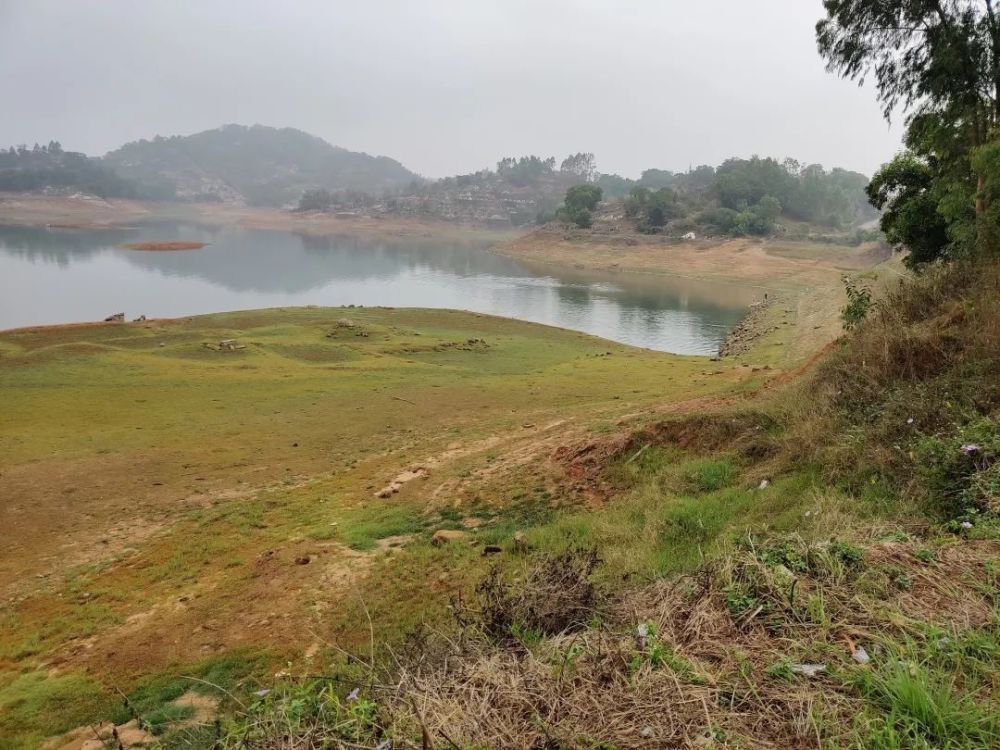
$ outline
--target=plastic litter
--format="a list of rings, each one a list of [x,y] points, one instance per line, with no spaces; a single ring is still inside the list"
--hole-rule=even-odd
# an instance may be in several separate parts
[[[802,675],[811,678],[826,670],[827,666],[825,663],[799,663],[797,664],[792,664],[790,668],[793,673]]]

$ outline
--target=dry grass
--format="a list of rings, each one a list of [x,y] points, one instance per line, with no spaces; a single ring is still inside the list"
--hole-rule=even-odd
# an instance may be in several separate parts
[[[1000,403],[1000,263],[991,260],[972,265],[955,265],[929,269],[922,275],[891,290],[877,303],[857,332],[835,349],[809,378],[794,386],[781,403],[779,420],[791,426],[784,444],[793,459],[821,463],[831,479],[884,483],[902,496],[928,499],[919,443],[961,434],[967,425],[981,418],[993,418]]]
[[[999,542],[972,542],[946,547],[932,564],[921,558],[916,542],[869,542],[864,548],[837,541],[810,546],[791,538],[765,545],[749,539],[697,573],[613,596],[604,618],[580,630],[572,616],[570,629],[548,636],[524,629],[520,638],[497,639],[489,630],[490,621],[467,622],[456,637],[435,636],[395,665],[393,682],[333,676],[319,687],[291,688],[273,701],[252,711],[230,737],[256,749],[374,746],[391,738],[396,748],[697,748],[702,747],[817,748],[854,746],[880,717],[875,699],[860,686],[878,683],[904,662],[915,672],[930,668],[927,658],[945,633],[959,655],[976,652],[987,662],[1000,646],[981,634],[997,632],[995,564]],[[541,582],[540,594],[550,590],[552,559],[544,559],[522,587]],[[995,714],[983,709],[977,737],[995,738]],[[952,701],[978,716],[978,702],[961,694]],[[305,718],[289,719],[289,709],[314,700]],[[799,664],[823,664],[815,676],[798,675]],[[975,694],[974,668],[963,677],[966,694]],[[871,655],[870,663],[857,663],[852,656],[858,646]],[[978,683],[987,686],[997,677],[992,671]],[[954,683],[943,694],[951,697],[959,687]],[[989,747],[975,742],[952,747]]]
[[[664,747],[739,746],[788,748],[845,747],[865,702],[846,678],[853,672],[875,669],[893,649],[892,641],[925,632],[930,624],[959,634],[989,623],[994,615],[989,594],[976,592],[974,583],[986,582],[985,563],[1000,551],[996,542],[957,546],[931,568],[915,558],[913,544],[885,543],[869,546],[859,560],[849,545],[809,548],[787,545],[772,549],[747,546],[692,577],[657,583],[622,596],[615,609],[615,619],[581,632],[560,634],[531,645],[495,646],[493,641],[472,639],[441,663],[404,671],[396,700],[404,721],[423,728],[443,746],[506,748]],[[827,664],[817,679],[795,676],[790,665],[801,661]],[[873,667],[852,663],[849,644],[863,645],[873,656]],[[649,635],[638,637],[638,625],[645,624]],[[907,590],[898,583],[908,577]]]

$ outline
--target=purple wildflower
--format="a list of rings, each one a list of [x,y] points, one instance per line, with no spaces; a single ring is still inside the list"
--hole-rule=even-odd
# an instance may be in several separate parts
[[[354,688],[347,696],[347,701],[354,701],[359,698],[360,688]]]
[[[258,697],[264,697],[269,694],[270,690],[268,689],[262,689],[255,691],[254,695]]]
[[[964,521],[959,525],[964,529],[970,529],[974,526],[973,525],[970,521]]]
[[[964,444],[960,450],[967,455],[971,455],[979,452],[980,450],[979,446],[975,444]]]

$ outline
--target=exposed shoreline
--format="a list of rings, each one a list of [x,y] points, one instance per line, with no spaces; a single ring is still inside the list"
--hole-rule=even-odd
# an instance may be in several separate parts
[[[718,357],[730,357],[747,353],[752,347],[755,342],[775,328],[767,326],[767,310],[776,302],[770,298],[766,299],[751,306],[739,323],[729,332],[720,348],[718,353]]]
[[[165,203],[126,200],[107,200],[91,196],[53,196],[37,194],[0,192],[0,225],[73,230],[105,230],[128,227],[155,221],[187,221],[217,226],[240,226],[250,228],[279,230],[319,236],[334,235],[359,235],[379,237],[463,238],[473,236],[498,242],[515,238],[521,231],[447,222],[431,222],[400,218],[377,218],[362,216],[346,216],[312,212],[300,213],[282,209],[242,207],[223,204]]]

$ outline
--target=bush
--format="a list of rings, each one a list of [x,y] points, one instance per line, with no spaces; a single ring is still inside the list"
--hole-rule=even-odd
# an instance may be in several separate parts
[[[669,188],[665,187],[652,191],[645,187],[637,186],[632,188],[629,196],[624,203],[624,209],[627,216],[636,220],[637,228],[642,232],[651,233],[660,229],[669,221],[683,215],[683,211],[678,201],[677,194]]]
[[[945,436],[925,436],[920,438],[914,451],[915,467],[919,476],[926,485],[938,507],[950,516],[981,512],[989,509],[990,501],[1000,496],[1000,465],[996,462],[1000,454],[1000,425],[990,418],[982,418],[968,424],[956,427],[955,433]]]
[[[996,303],[1000,290],[1000,262],[983,258],[976,262],[929,268],[871,303],[863,324],[851,332],[801,387],[809,406],[805,411],[789,398],[787,420],[795,426],[786,441],[794,456],[824,466],[829,479],[840,479],[858,489],[883,486],[891,497],[920,502],[930,501],[945,517],[988,506],[995,469],[990,469],[1000,450],[997,434],[997,416],[1000,405],[1000,308]],[[961,449],[970,444],[980,448],[977,454],[966,454]]]
[[[597,592],[590,578],[600,561],[594,549],[571,549],[562,553],[543,557],[523,578],[513,581],[506,580],[499,566],[493,568],[476,588],[476,605],[471,611],[456,607],[462,625],[477,627],[490,638],[500,641],[515,639],[525,633],[553,635],[583,627],[594,616],[598,602]]]
[[[739,213],[732,209],[724,207],[717,207],[700,212],[696,217],[696,221],[703,226],[713,231],[723,234],[728,234],[735,231],[738,221]]]
[[[317,189],[315,190],[308,190],[304,192],[299,201],[298,210],[303,211],[329,211],[333,202],[333,197],[329,191],[325,189]]]
[[[570,187],[566,193],[564,204],[557,212],[557,216],[561,219],[575,224],[582,228],[589,228],[592,222],[591,213],[596,208],[602,197],[602,189],[594,184],[582,184]]]

